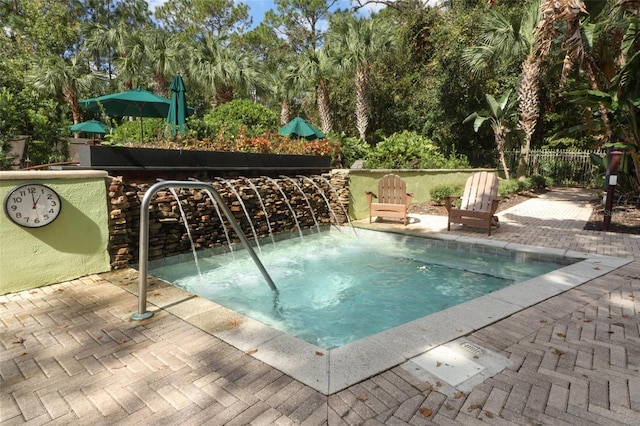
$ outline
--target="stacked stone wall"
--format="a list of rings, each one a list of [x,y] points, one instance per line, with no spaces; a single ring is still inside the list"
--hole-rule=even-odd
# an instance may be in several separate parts
[[[338,170],[321,176],[266,178],[243,178],[217,179],[211,183],[230,209],[248,239],[263,238],[284,233],[298,232],[298,227],[302,230],[334,224],[341,225],[348,221],[348,204],[349,200],[348,171]],[[205,190],[175,188],[179,201],[174,196],[170,189],[160,190],[151,200],[149,215],[149,260],[192,252],[191,239],[197,250],[227,245],[240,240],[222,213],[217,211],[215,203]],[[125,181],[122,177],[110,177],[108,192],[110,212],[110,233],[109,248],[112,269],[126,268],[138,262],[140,207],[145,193],[152,184]],[[191,236],[190,240],[181,214],[180,206],[184,212]],[[250,224],[246,212],[251,218]]]

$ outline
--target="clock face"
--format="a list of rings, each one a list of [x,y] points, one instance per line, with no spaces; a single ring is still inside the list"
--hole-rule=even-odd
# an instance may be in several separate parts
[[[9,192],[6,197],[4,203],[4,209],[7,216],[15,223],[21,226],[31,228],[38,228],[47,225],[55,220],[60,213],[61,207],[61,201],[59,195],[52,189],[45,185],[33,183],[18,186]]]

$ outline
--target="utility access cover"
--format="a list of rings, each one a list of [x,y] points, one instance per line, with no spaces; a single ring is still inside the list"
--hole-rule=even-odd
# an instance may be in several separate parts
[[[486,368],[467,358],[460,352],[446,346],[439,346],[411,360],[429,373],[440,378],[454,387],[464,382],[477,374]]]

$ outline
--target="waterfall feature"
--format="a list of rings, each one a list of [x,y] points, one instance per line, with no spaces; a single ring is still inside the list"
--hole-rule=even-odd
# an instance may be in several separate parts
[[[174,197],[177,203],[178,208],[180,212],[181,218],[182,216],[184,226],[189,239],[197,271],[200,278],[202,278],[202,275],[198,260],[198,257],[192,235],[191,234],[187,217],[181,204],[180,199],[177,193],[174,188],[168,188],[171,193]]]
[[[231,252],[233,256],[240,247],[241,241],[222,210],[222,203],[227,206],[254,249],[258,251],[256,244],[251,240],[257,237],[263,250],[265,241],[275,242],[289,234],[298,235],[333,225],[343,233],[342,225],[347,225],[347,220],[342,214],[340,203],[346,206],[348,191],[348,174],[335,172],[336,178],[326,175],[337,190],[333,190],[317,175],[291,175],[292,179],[276,177],[233,177],[225,178],[238,194],[245,206],[246,212],[241,208],[240,201],[228,185],[214,178],[212,182],[188,179],[203,186],[186,190],[181,186],[175,188],[180,200],[178,208],[175,198],[167,188],[160,189],[149,201],[149,246],[145,254],[150,262],[185,254],[192,255],[195,246],[201,268],[204,250]],[[113,270],[128,268],[139,263],[139,226],[146,213],[140,209],[143,198],[154,184],[127,180],[122,177],[110,177],[109,189],[110,221],[110,240],[108,248]],[[184,224],[185,215],[188,220],[188,232]],[[251,223],[245,219],[247,212],[251,219]],[[180,206],[185,212],[179,212]]]
[[[315,214],[307,196],[298,183],[293,179],[287,176],[280,176],[281,179],[285,179],[292,183],[303,197],[306,203],[313,220],[316,228],[320,235],[321,231]]]
[[[220,178],[218,180],[226,184],[235,196],[239,203],[251,228],[252,233],[254,237],[254,240],[259,251],[262,252],[259,242],[258,235],[257,235],[253,221],[247,210],[244,202],[242,198],[233,186],[226,179]]]
[[[292,215],[295,221],[297,229],[299,233],[301,239],[303,239],[303,236],[300,224],[299,223],[297,216],[293,208],[290,203],[289,198],[284,192],[279,184],[273,179],[265,176],[264,178],[273,184],[278,190],[282,196]]]
[[[161,189],[170,188],[193,188],[209,190],[227,218],[243,244],[245,248],[260,271],[264,279],[275,294],[275,300],[277,300],[277,288],[247,239],[237,221],[217,190],[211,184],[202,182],[182,181],[161,181],[151,186],[144,195],[140,208],[139,249],[138,294],[138,312],[131,315],[132,320],[141,320],[150,318],[154,313],[146,310],[147,294],[148,245],[149,241],[149,212],[152,197]]]

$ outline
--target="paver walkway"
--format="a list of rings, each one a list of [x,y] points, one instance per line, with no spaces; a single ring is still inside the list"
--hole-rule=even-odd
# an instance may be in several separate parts
[[[117,285],[122,273],[95,275],[24,292],[0,296],[0,423],[5,424],[94,424],[327,425],[518,424],[550,424],[603,425],[640,423],[640,274],[640,237],[582,230],[589,213],[588,202],[592,195],[580,190],[555,190],[540,198],[531,200],[501,214],[501,228],[493,233],[492,239],[626,257],[637,260],[611,273],[524,310],[467,336],[475,344],[508,357],[512,365],[472,389],[471,393],[448,396],[438,390],[440,384],[422,382],[399,366],[330,396],[323,395],[163,310],[144,322],[132,322],[128,316],[137,309],[137,298]],[[415,223],[406,227],[380,223],[372,227],[410,230],[414,233],[429,233],[443,224],[435,218],[419,217]],[[453,226],[451,233],[482,237],[482,231]]]

